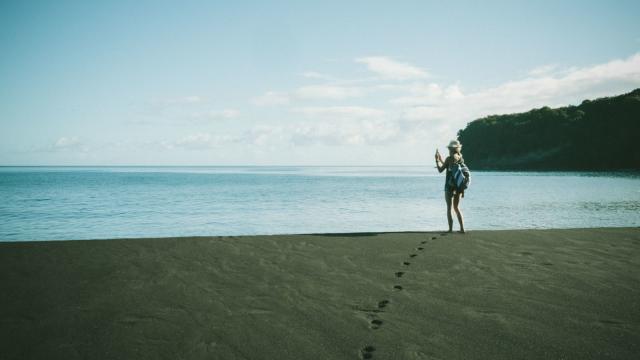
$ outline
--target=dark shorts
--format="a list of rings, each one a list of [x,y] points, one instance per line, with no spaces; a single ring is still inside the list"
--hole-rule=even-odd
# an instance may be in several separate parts
[[[444,193],[445,191],[445,196],[448,198],[450,198],[454,196],[454,192],[453,189],[449,188],[450,187],[445,187]]]
[[[451,198],[458,194],[457,193],[453,188],[449,187],[445,187],[444,191],[445,193],[445,197],[450,198]],[[464,191],[460,192],[462,195],[463,198],[464,196]]]

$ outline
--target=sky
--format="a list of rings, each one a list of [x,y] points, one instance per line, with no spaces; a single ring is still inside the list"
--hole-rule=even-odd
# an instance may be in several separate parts
[[[0,1],[0,165],[431,165],[435,148],[443,149],[469,121],[488,115],[519,112],[546,106],[578,105],[582,100],[626,93],[640,86],[640,2],[634,1],[137,1]]]

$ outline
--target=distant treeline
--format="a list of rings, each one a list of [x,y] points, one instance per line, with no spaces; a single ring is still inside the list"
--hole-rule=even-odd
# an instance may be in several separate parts
[[[458,132],[459,139],[463,145],[463,152],[466,164],[472,169],[501,170],[605,170],[640,169],[640,88],[629,93],[618,96],[583,101],[579,106],[570,106],[553,109],[546,107],[522,113],[503,115],[494,115],[472,121],[462,130]]]

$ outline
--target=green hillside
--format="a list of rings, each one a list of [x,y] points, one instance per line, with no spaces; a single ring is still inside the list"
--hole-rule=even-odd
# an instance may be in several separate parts
[[[630,93],[618,96],[583,101],[579,106],[570,106],[553,109],[545,107],[522,113],[502,115],[493,115],[472,121],[462,130],[458,132],[459,139],[464,145],[464,156],[467,163],[472,169],[501,170],[606,170],[640,169],[640,89],[636,89]]]

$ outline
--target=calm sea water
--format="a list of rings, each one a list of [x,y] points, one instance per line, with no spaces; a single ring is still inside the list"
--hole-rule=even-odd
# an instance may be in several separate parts
[[[0,167],[0,240],[11,241],[205,235],[230,235],[430,230],[438,231],[447,228],[443,191],[444,175],[429,167],[71,167]],[[640,175],[636,173],[595,174],[587,173],[473,172],[471,186],[461,204],[468,229],[490,229],[640,226]]]

